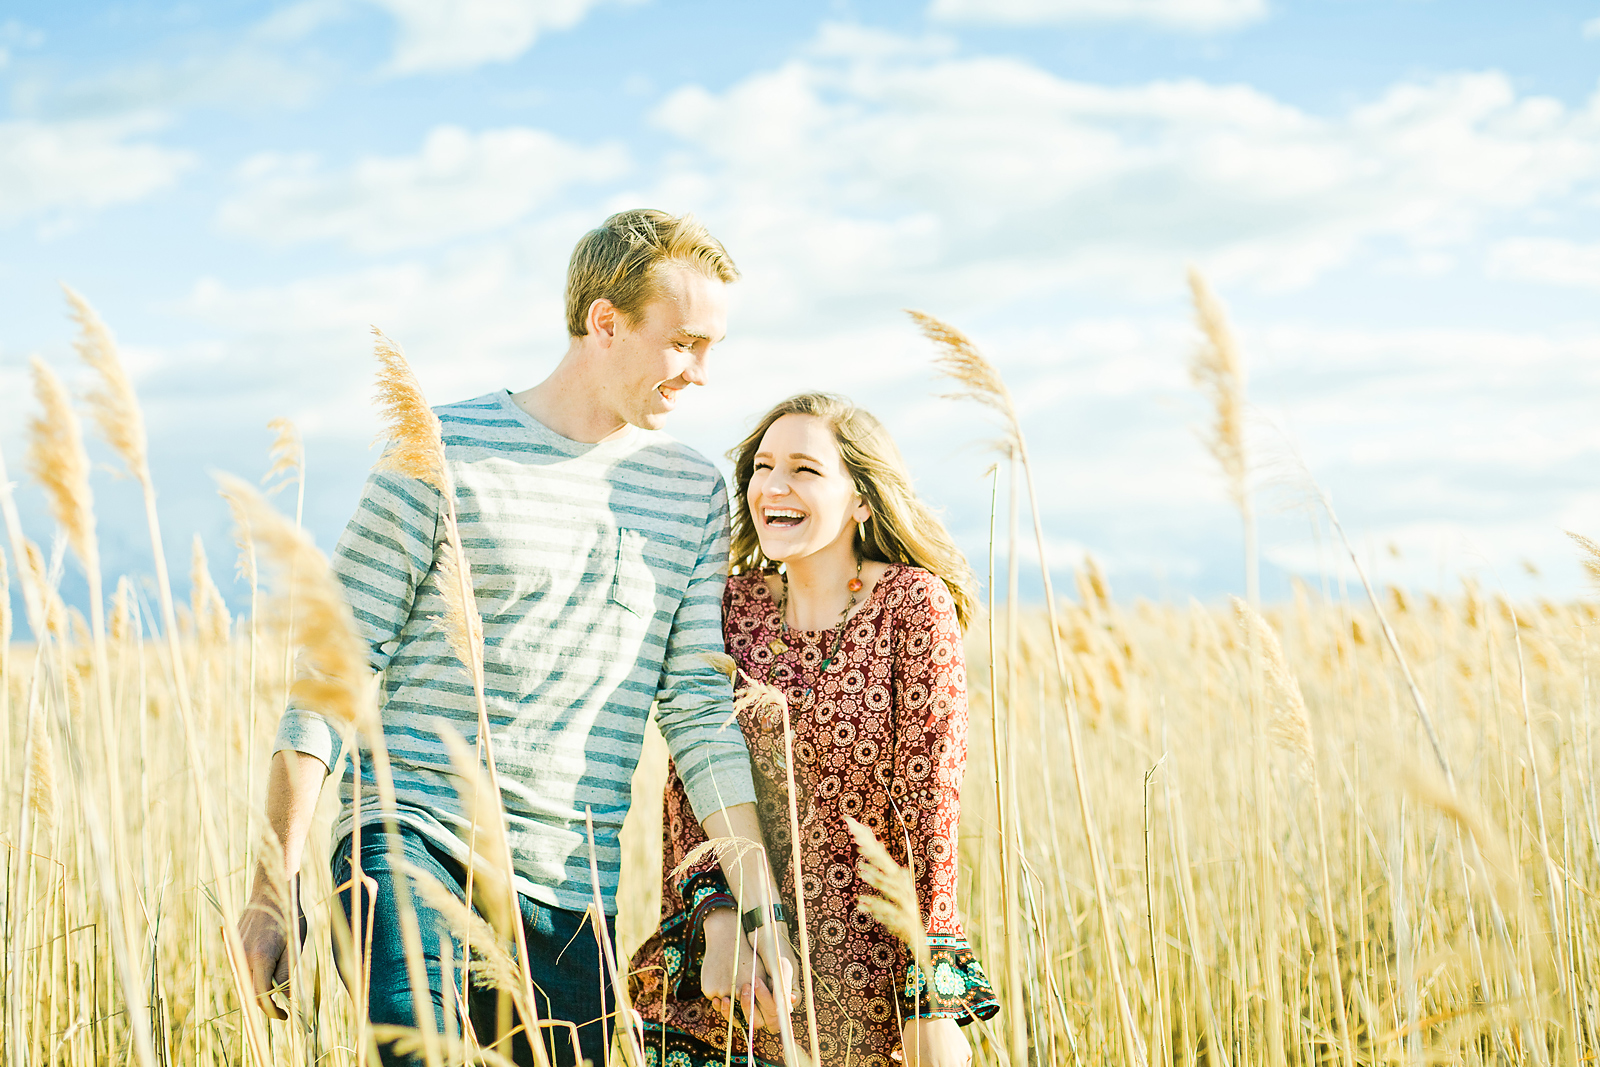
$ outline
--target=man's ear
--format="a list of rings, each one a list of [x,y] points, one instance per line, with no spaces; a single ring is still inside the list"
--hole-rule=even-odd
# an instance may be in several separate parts
[[[615,337],[617,324],[620,314],[614,304],[606,298],[596,298],[589,307],[586,321],[590,334],[603,344],[609,344]]]

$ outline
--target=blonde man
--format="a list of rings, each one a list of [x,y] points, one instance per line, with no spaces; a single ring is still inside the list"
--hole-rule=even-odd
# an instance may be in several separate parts
[[[548,379],[518,394],[503,390],[438,409],[484,632],[489,719],[541,1017],[578,1022],[581,1048],[555,1038],[545,1046],[554,1063],[604,1062],[608,1012],[594,936],[581,928],[592,893],[585,816],[592,812],[601,894],[611,914],[621,861],[618,838],[651,704],[696,813],[708,835],[761,840],[747,749],[738,731],[723,729],[731,715],[731,685],[706,654],[723,652],[720,607],[729,550],[727,489],[712,463],[659,431],[684,388],[705,383],[709,351],[726,333],[726,286],[739,276],[722,246],[695,221],[648,209],[617,213],[578,242],[566,282],[569,349]],[[396,777],[401,844],[406,859],[464,898],[470,819],[459,802],[441,727],[478,741],[472,685],[441,630],[439,496],[424,483],[387,472],[372,474],[335,554],[335,567],[382,678],[382,721]],[[339,752],[339,734],[315,711],[291,706],[281,722],[269,772],[267,811],[288,874],[297,872],[317,795]],[[359,867],[380,888],[362,902],[372,928],[370,1015],[374,1022],[415,1026],[414,1001],[395,912],[395,878],[365,758]],[[769,985],[793,996],[793,955],[769,902],[765,862],[751,854],[727,865],[742,908],[754,914],[764,961],[725,976],[724,996],[743,990],[754,1018],[776,1023]],[[286,977],[286,926],[262,871],[240,930],[263,1011],[282,1018],[269,993]],[[442,920],[416,897],[436,1027],[457,1016],[441,966]],[[352,778],[345,772],[333,865],[342,908],[351,914]],[[496,1041],[494,996],[474,1001],[468,1014],[480,1044]],[[413,1062],[385,1048],[385,1064]],[[518,1062],[532,1056],[518,1038]]]

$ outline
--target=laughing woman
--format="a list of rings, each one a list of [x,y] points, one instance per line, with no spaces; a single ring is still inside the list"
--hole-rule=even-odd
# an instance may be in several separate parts
[[[957,831],[968,722],[962,631],[973,608],[972,573],[937,517],[913,494],[902,458],[877,419],[840,397],[807,393],[778,404],[733,453],[736,484],[732,568],[724,599],[724,634],[743,689],[753,680],[783,691],[791,720],[805,910],[814,978],[818,1044],[823,1064],[889,1067],[898,1051],[909,1066],[960,1067],[972,1058],[961,1025],[999,1010],[991,986],[968,944],[957,915]],[[647,1060],[658,1067],[703,1067],[726,1062],[736,952],[749,961],[754,931],[774,920],[798,934],[782,712],[770,705],[742,710],[737,719],[750,747],[767,853],[775,869],[784,913],[739,916],[714,858],[671,873],[705,839],[674,770],[665,794],[662,925],[633,959],[633,1002],[647,1021]],[[859,857],[844,816],[864,822],[900,865],[911,867],[934,961],[930,986],[901,941],[860,911]],[[737,1025],[734,1063],[779,1064],[783,1059],[775,1021],[757,1007],[753,1050]],[[808,1028],[803,1004],[794,1014],[795,1033],[804,1047]]]

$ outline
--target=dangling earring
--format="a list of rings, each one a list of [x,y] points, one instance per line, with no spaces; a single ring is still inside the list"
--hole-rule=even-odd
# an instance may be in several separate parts
[[[862,543],[865,544],[867,536],[866,533],[866,523],[864,519],[863,521],[858,521],[858,534]]]

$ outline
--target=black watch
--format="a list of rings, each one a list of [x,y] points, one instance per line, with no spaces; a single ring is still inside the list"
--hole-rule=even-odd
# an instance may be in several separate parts
[[[774,901],[765,907],[758,906],[743,912],[741,918],[742,928],[746,934],[756,931],[770,920],[779,923],[786,923],[788,918],[787,913],[780,902]]]

